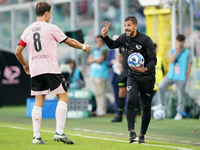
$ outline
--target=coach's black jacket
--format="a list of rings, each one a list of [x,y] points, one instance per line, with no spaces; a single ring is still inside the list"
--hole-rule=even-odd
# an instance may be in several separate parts
[[[136,36],[132,38],[126,35],[126,33],[122,34],[119,38],[114,41],[107,36],[104,38],[102,37],[104,41],[110,49],[118,48],[123,46],[128,56],[133,53],[135,52],[139,53],[143,56],[145,61],[144,65],[148,70],[147,72],[143,73],[136,72],[129,68],[129,71],[128,76],[136,75],[139,76],[154,74],[155,76],[155,66],[157,62],[154,45],[153,46],[153,42],[150,37],[138,31],[137,32]]]

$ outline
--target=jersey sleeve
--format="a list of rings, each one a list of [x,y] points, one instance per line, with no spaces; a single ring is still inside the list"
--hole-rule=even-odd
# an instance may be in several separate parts
[[[24,30],[23,35],[22,33],[21,38],[18,44],[19,45],[24,46],[22,47],[26,47],[27,44],[26,39],[27,34],[27,30]]]
[[[27,43],[26,36],[27,38],[27,30],[26,28],[21,36],[21,40],[26,43]]]
[[[123,36],[122,38],[123,35],[120,35],[116,40],[112,40],[112,39],[108,37],[110,36],[103,37],[102,35],[102,38],[108,47],[111,49],[119,48],[119,47],[123,46],[121,41],[122,41]]]
[[[54,38],[55,38],[57,42],[61,43],[65,41],[65,39],[66,41],[68,37],[63,33],[61,29],[56,26],[54,26],[54,33],[53,31]]]
[[[150,60],[146,67],[149,71],[150,70],[155,67],[156,63],[157,65],[157,60],[155,52],[155,48],[153,44],[153,42],[150,37],[147,37],[146,40],[145,45],[147,54]]]
[[[18,44],[19,45],[24,46],[22,47],[26,47],[27,44],[21,39]]]

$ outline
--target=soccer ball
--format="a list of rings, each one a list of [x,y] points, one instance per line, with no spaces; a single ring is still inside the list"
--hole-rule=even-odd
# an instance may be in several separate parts
[[[157,120],[161,120],[165,118],[165,111],[161,109],[157,109],[159,110],[155,110],[153,114],[154,119]]]
[[[138,68],[142,67],[143,63],[144,65],[144,60],[143,56],[139,53],[132,53],[128,58],[127,62],[129,66],[130,67],[134,67]]]

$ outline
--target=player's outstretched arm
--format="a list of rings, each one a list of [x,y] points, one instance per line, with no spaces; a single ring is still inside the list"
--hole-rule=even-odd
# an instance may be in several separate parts
[[[23,51],[25,47],[24,47],[20,45],[16,48],[15,54],[20,63],[22,64],[25,71],[28,75],[30,74],[29,67],[29,65],[25,59],[22,52]]]
[[[110,23],[107,23],[107,21],[105,21],[105,25],[102,29],[101,32],[103,37],[106,37],[109,29]]]
[[[87,41],[83,44],[82,44],[76,40],[71,38],[69,38],[63,42],[74,48],[81,49],[87,54],[90,50],[91,48],[91,46],[87,45]]]

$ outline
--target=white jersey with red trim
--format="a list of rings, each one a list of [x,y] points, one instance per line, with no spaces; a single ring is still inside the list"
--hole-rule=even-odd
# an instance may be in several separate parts
[[[61,72],[58,64],[57,55],[57,42],[61,43],[67,39],[67,36],[62,32],[60,28],[59,28],[55,25],[45,22],[35,22],[25,29],[21,37],[22,41],[18,44],[23,46],[23,44],[19,44],[25,42],[24,45],[28,44],[29,58],[29,64],[31,78],[32,77],[42,74],[50,73],[57,74],[61,74]]]

